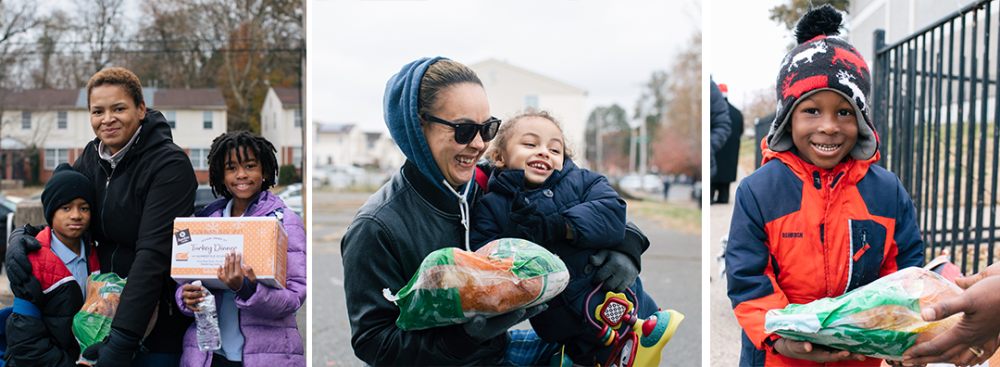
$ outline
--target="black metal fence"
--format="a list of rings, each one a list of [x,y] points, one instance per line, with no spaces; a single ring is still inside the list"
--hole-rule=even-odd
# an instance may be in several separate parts
[[[880,164],[898,175],[913,201],[929,259],[949,250],[954,262],[967,274],[975,273],[996,261],[994,253],[997,236],[998,164],[1000,157],[1000,131],[995,125],[1000,119],[1000,110],[997,106],[997,77],[1000,73],[997,57],[1000,41],[996,34],[999,21],[990,18],[994,0],[979,0],[894,44],[886,45],[884,31],[875,31],[873,74],[872,118],[880,135]]]

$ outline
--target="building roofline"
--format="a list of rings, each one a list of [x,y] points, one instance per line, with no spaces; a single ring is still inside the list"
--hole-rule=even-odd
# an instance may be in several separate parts
[[[570,84],[552,78],[506,62],[498,60],[494,58],[490,58],[470,65],[473,69],[477,66],[492,64],[499,64],[504,66],[541,79],[557,84],[566,88],[572,89],[586,96],[588,91]]]

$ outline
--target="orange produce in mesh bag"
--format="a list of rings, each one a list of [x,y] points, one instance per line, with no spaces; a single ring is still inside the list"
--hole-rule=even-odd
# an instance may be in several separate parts
[[[414,330],[463,323],[469,321],[474,315],[494,316],[546,302],[560,293],[568,285],[569,275],[564,263],[555,255],[540,246],[525,240],[504,238],[493,241],[474,253],[455,248],[440,249],[430,253],[407,285],[394,296],[388,288],[383,290],[384,297],[400,306],[401,313],[395,324],[403,330]]]

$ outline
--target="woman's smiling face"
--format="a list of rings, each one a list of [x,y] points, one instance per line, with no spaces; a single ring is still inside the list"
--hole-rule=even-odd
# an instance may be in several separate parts
[[[448,183],[456,189],[472,179],[476,163],[489,146],[489,142],[484,142],[478,133],[471,142],[464,144],[457,143],[454,138],[454,128],[436,122],[423,122],[422,130],[437,166]],[[427,113],[436,117],[455,123],[473,122],[481,124],[491,118],[488,100],[482,86],[471,83],[464,83],[450,86],[440,94],[439,102],[435,108]]]

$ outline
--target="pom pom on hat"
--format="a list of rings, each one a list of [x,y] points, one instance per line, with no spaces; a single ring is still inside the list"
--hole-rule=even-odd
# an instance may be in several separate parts
[[[796,26],[796,39],[801,43],[785,56],[781,64],[776,82],[777,112],[767,137],[767,147],[774,151],[787,151],[795,145],[786,129],[791,120],[791,113],[802,99],[822,90],[834,91],[850,102],[855,112],[859,127],[857,142],[850,154],[854,159],[867,160],[874,156],[878,148],[878,137],[870,118],[868,103],[871,90],[871,77],[866,62],[850,44],[838,37],[842,15],[828,4],[805,14]]]
[[[828,4],[816,9],[812,10],[806,13],[799,21],[796,25],[795,33],[797,44],[801,44],[811,40],[816,37],[821,35],[828,36],[834,36],[839,35],[842,19],[842,15]]]

